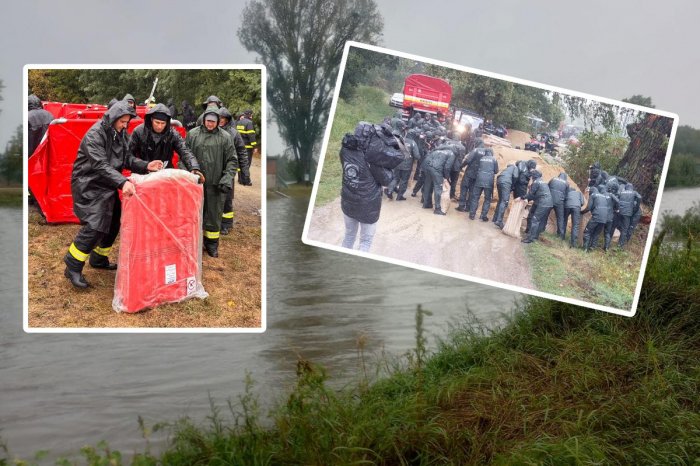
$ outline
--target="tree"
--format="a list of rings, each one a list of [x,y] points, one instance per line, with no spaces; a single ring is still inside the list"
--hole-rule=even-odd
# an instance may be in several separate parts
[[[273,0],[266,2],[251,0],[244,9],[238,35],[244,47],[259,54],[261,62],[266,65],[268,73],[268,100],[282,137],[288,142],[292,149],[299,168],[296,180],[301,181],[306,177],[310,177],[314,146],[321,137],[331,104],[331,89],[335,82],[345,43],[351,39],[367,43],[377,43],[383,27],[383,20],[373,0]]]
[[[632,97],[623,99],[622,101],[628,103],[651,108],[655,108],[652,102],[652,98],[640,95],[633,95]]]
[[[631,141],[615,173],[625,178],[633,184],[635,188],[642,196],[645,203],[652,206],[655,201],[662,169],[673,124],[673,119],[653,114],[646,114],[637,122],[627,125],[627,131]]]
[[[23,146],[22,145],[23,128],[20,124],[16,129],[14,134],[7,144],[5,152],[2,159],[0,161],[0,172],[8,185],[12,183],[21,183],[22,179]]]

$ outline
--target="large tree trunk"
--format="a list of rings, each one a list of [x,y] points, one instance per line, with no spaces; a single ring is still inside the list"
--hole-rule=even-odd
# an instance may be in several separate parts
[[[627,130],[631,140],[629,145],[617,168],[617,173],[634,185],[635,189],[642,195],[642,200],[645,204],[653,206],[655,202],[668,142],[674,121],[670,118],[648,113],[642,121],[628,125]]]

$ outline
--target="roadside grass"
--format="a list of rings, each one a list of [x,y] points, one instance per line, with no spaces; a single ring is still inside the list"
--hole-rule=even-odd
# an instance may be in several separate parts
[[[540,291],[622,309],[630,309],[633,299],[643,247],[642,241],[635,237],[625,250],[620,250],[614,241],[607,254],[600,247],[587,253],[580,248],[570,248],[568,241],[562,241],[552,234],[545,232],[540,235],[541,241],[532,243],[524,247],[525,253],[531,265],[532,279],[536,287]]]
[[[21,186],[19,187],[4,187],[0,188],[0,207],[22,207],[22,192],[23,190]]]
[[[266,418],[261,414],[252,380],[244,393],[224,407],[213,404],[210,416],[203,422],[183,418],[165,427],[171,432],[167,449],[159,454],[144,453],[136,455],[131,464],[145,465],[238,464],[421,464],[697,464],[700,459],[700,279],[695,266],[700,258],[695,239],[684,249],[664,247],[663,237],[654,244],[636,317],[629,318],[539,298],[525,298],[499,329],[487,330],[472,318],[455,325],[433,353],[427,355],[422,324],[425,311],[416,310],[416,343],[412,355],[399,361],[385,359],[372,376],[360,373],[360,382],[338,390],[330,388],[325,370],[308,361],[298,360],[296,385]],[[103,446],[82,451],[89,464],[121,464],[122,457]],[[22,464],[14,461],[8,452],[6,464]]]
[[[322,206],[339,197],[342,185],[342,167],[340,163],[339,154],[343,137],[347,132],[352,133],[356,125],[361,121],[366,121],[372,123],[379,123],[387,116],[393,115],[396,109],[388,106],[389,94],[379,89],[367,86],[359,86],[351,101],[339,99],[337,104],[330,138],[319,183],[316,201],[316,206]]]

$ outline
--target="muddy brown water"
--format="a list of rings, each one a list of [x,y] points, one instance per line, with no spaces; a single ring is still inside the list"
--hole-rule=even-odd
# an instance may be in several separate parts
[[[401,356],[413,347],[415,305],[421,303],[435,315],[425,318],[430,347],[435,349],[437,338],[446,335],[448,324],[465,318],[467,306],[483,321],[490,325],[511,310],[518,294],[449,278],[305,246],[300,240],[308,199],[270,197],[268,204],[268,331],[262,335],[126,334],[24,334],[21,324],[21,210],[1,209],[0,299],[3,305],[0,319],[0,436],[15,457],[30,458],[37,450],[49,450],[49,459],[67,455],[74,457],[82,446],[104,440],[127,455],[146,448],[136,421],[140,414],[148,424],[187,416],[203,424],[209,412],[209,395],[221,405],[243,393],[246,369],[256,382],[255,391],[264,407],[281,398],[294,383],[297,355],[327,367],[334,383],[340,386],[358,378],[357,339],[364,336],[367,359],[370,363],[384,351]],[[152,452],[163,448],[165,434],[154,434],[151,439]]]

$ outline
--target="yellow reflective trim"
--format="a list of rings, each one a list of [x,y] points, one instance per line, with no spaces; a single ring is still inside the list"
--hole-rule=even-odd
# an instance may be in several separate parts
[[[205,230],[203,234],[207,239],[219,239],[220,235],[220,232],[218,231],[207,231]]]
[[[226,212],[222,214],[222,218],[229,219],[235,218],[234,217],[234,212]]]
[[[103,248],[99,247],[97,247],[93,249],[94,252],[100,255],[107,257],[109,254],[112,248],[112,247]]]
[[[89,255],[90,254],[84,253],[77,248],[74,243],[71,243],[70,247],[69,248],[69,252],[75,259],[79,261],[84,262],[86,261]]]
[[[252,145],[256,145],[257,143],[258,142],[254,141],[250,144]]]
[[[236,128],[239,132],[240,132],[240,131],[245,129],[245,126],[243,125],[237,125]]]

